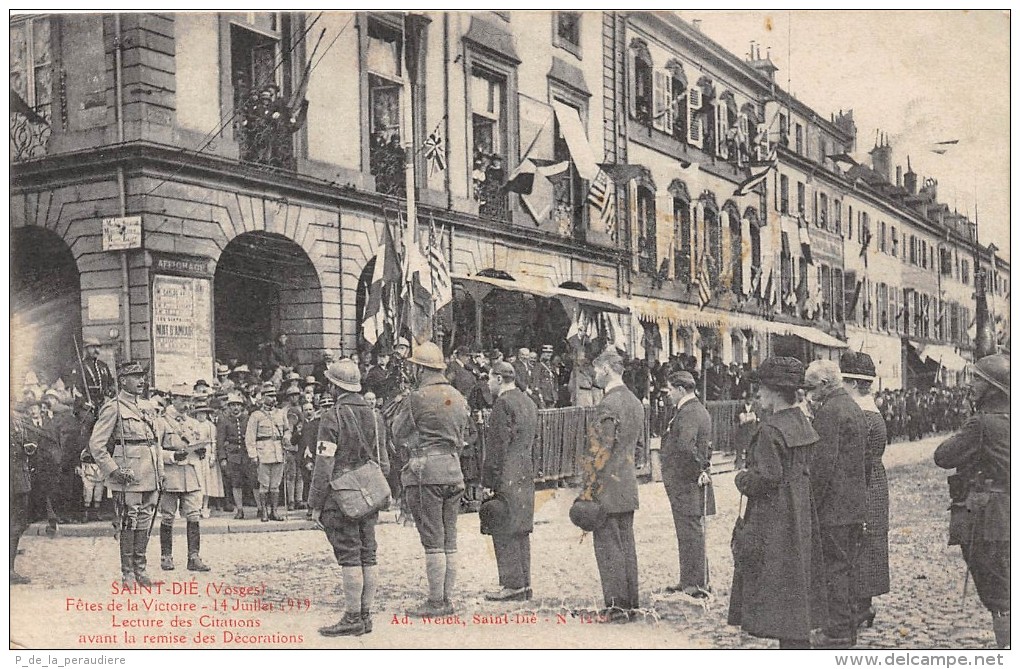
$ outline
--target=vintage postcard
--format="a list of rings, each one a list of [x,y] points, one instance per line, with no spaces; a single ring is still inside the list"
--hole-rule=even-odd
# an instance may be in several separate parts
[[[1009,646],[1010,12],[549,10],[260,11],[10,14],[10,649],[20,667],[123,661],[120,651],[178,649],[810,649],[868,651],[883,664],[927,663],[927,651],[956,648],[992,665]]]

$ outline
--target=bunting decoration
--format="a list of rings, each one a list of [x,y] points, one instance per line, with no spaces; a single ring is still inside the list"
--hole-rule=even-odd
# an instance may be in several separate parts
[[[778,156],[776,147],[774,146],[763,164],[750,166],[748,178],[739,185],[732,195],[737,196],[743,196],[753,191],[756,186],[765,181],[769,172],[778,167]]]
[[[703,252],[696,283],[698,287],[699,309],[703,310],[710,302],[712,298],[712,293],[710,284],[711,280],[708,267],[708,254]]]

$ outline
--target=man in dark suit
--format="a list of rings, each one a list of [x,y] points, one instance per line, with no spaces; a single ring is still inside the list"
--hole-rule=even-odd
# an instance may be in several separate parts
[[[34,457],[31,487],[31,505],[33,514],[37,517],[45,514],[47,521],[46,533],[51,536],[56,534],[58,522],[66,522],[58,517],[56,510],[61,500],[61,469],[63,454],[57,434],[52,428],[44,414],[38,401],[33,401],[26,406],[27,414],[23,427],[28,441],[37,444],[38,449]]]
[[[532,451],[538,420],[538,411],[535,405],[515,384],[515,372],[510,364],[503,362],[494,365],[489,377],[489,386],[496,398],[486,431],[486,446],[482,468],[482,484],[508,505],[505,522],[485,533],[491,534],[497,563],[500,591],[484,595],[488,601],[523,601],[531,598],[530,575],[531,557],[530,534],[533,528],[535,486]]]
[[[530,355],[530,350],[527,348],[520,348],[515,358],[509,361],[515,372],[516,385],[520,389],[534,399],[531,384],[531,374],[528,362]]]
[[[712,447],[711,440],[711,418],[706,408],[694,394],[696,383],[692,373],[682,370],[671,372],[667,380],[668,397],[675,410],[662,438],[661,453],[663,483],[670,503],[677,537],[680,571],[679,584],[666,587],[667,592],[681,592],[696,598],[706,598],[710,592],[709,577],[705,548],[705,516],[715,514],[715,502],[710,475]]]
[[[547,344],[542,346],[539,363],[532,369],[532,381],[534,386],[536,399],[540,408],[552,408],[556,406],[558,397],[558,382],[551,362],[553,354],[553,346]]]
[[[642,404],[623,383],[624,362],[614,349],[608,349],[596,358],[593,363],[595,385],[604,391],[588,434],[589,450],[582,464],[584,486],[607,514],[607,519],[594,533],[594,549],[601,580],[606,609],[600,613],[610,622],[629,622],[639,604],[638,589],[638,570],[633,525],[634,513],[639,506],[634,457],[636,447],[643,434],[644,412]]]
[[[851,573],[860,545],[865,514],[866,483],[865,476],[865,460],[867,432],[864,413],[844,388],[838,363],[830,360],[818,360],[809,365],[805,377],[809,389],[808,398],[814,407],[813,427],[819,435],[810,466],[811,486],[819,521],[828,597],[828,619],[816,643],[819,647],[842,648],[853,646],[857,626],[853,623]]]
[[[476,377],[468,367],[470,363],[467,349],[459,346],[454,352],[454,358],[447,367],[446,371],[446,375],[452,385],[467,399],[476,382]]]

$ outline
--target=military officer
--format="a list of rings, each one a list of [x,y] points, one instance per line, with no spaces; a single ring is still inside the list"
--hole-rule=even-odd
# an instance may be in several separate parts
[[[558,389],[557,376],[552,366],[553,346],[547,344],[542,346],[539,362],[534,367],[532,373],[532,382],[534,386],[535,396],[539,408],[551,408],[556,406],[558,395]]]
[[[629,622],[639,604],[637,560],[633,525],[634,513],[639,506],[634,454],[643,432],[644,412],[642,404],[623,382],[624,362],[614,349],[608,349],[593,361],[594,384],[604,392],[588,435],[589,447],[582,465],[584,487],[601,506],[607,516],[605,522],[593,532],[594,551],[602,585],[605,607],[601,614],[608,622]]]
[[[193,571],[210,571],[200,557],[200,524],[203,493],[199,472],[201,467],[207,467],[205,460],[208,449],[211,445],[200,441],[201,437],[196,422],[187,415],[187,398],[184,393],[174,394],[172,406],[168,407],[164,416],[162,447],[165,482],[160,504],[161,523],[160,530],[161,568],[165,571],[173,570],[175,566],[172,553],[174,520],[178,512],[185,518],[188,556],[187,569]]]
[[[146,572],[146,549],[164,472],[161,444],[163,427],[145,416],[139,404],[147,385],[147,370],[137,361],[125,361],[118,366],[118,383],[120,391],[115,400],[102,406],[89,442],[89,451],[107,479],[107,486],[113,493],[118,522],[122,579],[125,588],[137,584],[148,587],[152,583]]]
[[[263,384],[260,407],[251,413],[246,430],[245,443],[249,457],[256,461],[258,468],[259,495],[261,499],[260,510],[261,522],[285,520],[275,512],[279,502],[278,498],[284,471],[284,443],[291,440],[291,428],[285,413],[276,407],[277,392],[271,381]]]
[[[113,397],[115,393],[114,379],[107,364],[100,359],[101,343],[96,337],[86,337],[83,342],[83,357],[81,366],[71,370],[71,384],[78,397],[82,399],[93,418],[97,417],[99,408],[109,397]]]
[[[972,366],[973,376],[971,389],[977,412],[966,421],[959,432],[941,444],[934,454],[935,464],[945,469],[955,468],[957,473],[949,477],[951,505],[949,544],[960,546],[982,604],[990,611],[997,645],[1002,649],[1010,646],[1010,364],[1008,356],[997,354],[984,357]]]

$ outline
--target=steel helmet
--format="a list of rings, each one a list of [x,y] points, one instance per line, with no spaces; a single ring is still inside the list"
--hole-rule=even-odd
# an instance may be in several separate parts
[[[972,366],[974,374],[1002,392],[1008,397],[1010,396],[1010,358],[1001,354],[994,354],[983,357]]]
[[[446,362],[440,348],[434,342],[425,342],[417,346],[409,361],[426,368],[437,370],[446,370]]]
[[[329,364],[324,374],[329,381],[343,390],[351,392],[360,392],[361,388],[361,378],[360,371],[356,363],[349,359],[345,358]]]

